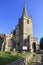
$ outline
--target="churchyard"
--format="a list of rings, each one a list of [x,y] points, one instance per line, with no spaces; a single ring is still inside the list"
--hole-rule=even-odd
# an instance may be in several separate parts
[[[15,55],[7,53],[0,51],[0,65],[7,65],[5,64],[9,63],[13,61],[17,61],[16,60],[25,56],[28,54],[31,54],[31,52],[29,52],[17,53]]]

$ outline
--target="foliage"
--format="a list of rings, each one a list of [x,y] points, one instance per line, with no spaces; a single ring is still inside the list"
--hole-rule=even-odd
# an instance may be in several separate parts
[[[40,49],[43,49],[43,36],[40,40]]]

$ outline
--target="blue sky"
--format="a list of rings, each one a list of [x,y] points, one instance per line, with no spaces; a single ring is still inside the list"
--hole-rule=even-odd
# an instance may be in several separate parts
[[[38,42],[42,36],[43,38],[43,0],[0,0],[0,33],[10,33],[12,29],[14,29],[18,22],[18,19],[21,17],[24,4],[24,1],[26,1],[26,5],[28,14],[28,16],[32,16],[32,18],[33,22],[32,20],[33,26],[33,35],[38,38]]]

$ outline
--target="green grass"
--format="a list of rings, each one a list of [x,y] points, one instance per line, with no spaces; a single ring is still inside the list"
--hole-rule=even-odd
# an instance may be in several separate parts
[[[0,50],[0,65],[4,65],[8,63],[16,60],[25,56],[31,52],[18,53],[16,55],[8,54],[4,52],[1,52]]]

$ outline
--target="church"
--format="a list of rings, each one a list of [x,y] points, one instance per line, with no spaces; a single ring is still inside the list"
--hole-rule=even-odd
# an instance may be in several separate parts
[[[23,11],[22,12],[22,16],[18,19],[18,23],[15,28],[11,33],[12,34],[4,34],[3,41],[1,45],[1,50],[4,51],[9,51],[13,50],[16,51],[25,51],[36,52],[38,49],[38,42],[37,38],[34,37],[33,34],[32,22],[32,18],[28,16],[28,14],[26,8],[26,4],[24,4]]]

